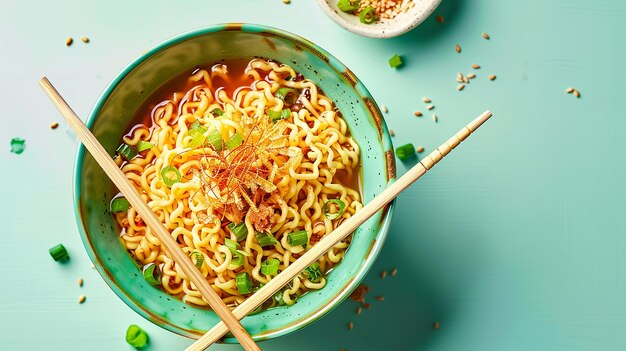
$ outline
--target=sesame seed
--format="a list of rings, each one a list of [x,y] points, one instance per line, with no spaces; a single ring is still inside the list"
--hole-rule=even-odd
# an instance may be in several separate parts
[[[438,122],[438,118],[436,114],[433,114],[432,117],[433,121],[436,123]]]
[[[87,37],[81,37],[81,41],[85,43],[89,43],[90,41],[91,40]]]
[[[473,64],[472,67],[474,69],[480,69],[480,66],[476,64]]]
[[[395,135],[394,131],[390,129],[389,128],[389,133],[391,137],[394,137]]]
[[[468,78],[469,77],[464,77],[462,82],[466,84],[469,84],[470,82]]]
[[[483,32],[482,35],[483,38],[487,40],[491,39],[490,38],[490,37],[487,33]]]
[[[416,117],[421,117],[422,115],[423,114],[419,111],[415,111],[414,114]]]
[[[82,287],[84,283],[83,278],[79,278],[77,281],[79,287]]]
[[[84,295],[80,295],[78,300],[79,304],[81,304],[85,302],[86,300],[86,296]]]
[[[460,91],[464,89],[465,85],[464,84],[460,84],[457,86],[457,90]]]
[[[431,101],[432,100],[426,97],[425,97],[421,100],[425,103],[430,103]]]
[[[437,22],[440,22],[438,23],[443,24],[445,21],[444,17],[440,15],[437,15],[436,18]]]
[[[392,276],[395,276],[397,274],[398,270],[397,268],[393,268],[390,272],[391,277]]]
[[[387,113],[388,111],[388,109],[386,105],[381,105],[381,108],[384,113]]]
[[[437,331],[440,329],[440,324],[439,322],[435,322],[433,325],[433,329]]]
[[[361,306],[366,309],[371,309],[371,304],[367,303],[365,303]]]
[[[353,330],[354,324],[353,326],[353,322],[349,322],[347,325],[347,326],[349,330]]]
[[[468,74],[467,76],[468,77],[466,78],[473,79],[477,76],[475,74],[471,73],[472,74]]]
[[[426,107],[429,111],[430,110],[434,109],[434,105],[429,105]]]
[[[386,271],[382,271],[381,273],[380,271],[380,277],[381,279],[385,279],[385,278],[387,274],[387,273]]]
[[[463,74],[459,72],[457,75],[457,82],[462,82],[463,78],[464,78]]]
[[[362,309],[361,307],[357,307],[355,311],[355,313],[357,316],[361,314],[362,313]]]
[[[566,90],[566,94],[567,92],[568,94],[573,92],[575,90],[571,87],[570,87]]]
[[[60,125],[58,124],[60,123],[55,122],[51,123],[50,128],[54,130],[55,129]]]
[[[378,301],[384,301],[384,297],[382,296],[377,296],[376,299]]]
[[[424,147],[420,146],[419,148],[418,146],[417,152],[420,153],[424,152],[425,148],[424,150]]]
[[[457,44],[455,48],[455,49],[457,53],[461,53],[461,49],[460,45]]]
[[[489,75],[489,77],[488,78],[492,81],[496,79],[496,75]]]
[[[289,4],[292,2],[289,0],[283,0],[281,1],[285,4]]]
[[[66,46],[68,46],[72,45],[73,42],[73,38],[72,37],[68,37],[66,40]]]
[[[574,89],[573,94],[578,98],[580,98],[581,94],[580,93],[577,89]]]

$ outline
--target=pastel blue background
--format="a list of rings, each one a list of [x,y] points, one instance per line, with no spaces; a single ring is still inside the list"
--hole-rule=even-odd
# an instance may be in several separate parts
[[[0,350],[132,350],[124,341],[125,328],[135,322],[150,332],[152,351],[184,349],[191,342],[152,325],[126,307],[92,270],[77,233],[71,194],[76,139],[63,122],[58,130],[49,130],[49,122],[62,120],[37,85],[37,78],[47,74],[79,114],[84,118],[107,83],[138,54],[169,36],[208,24],[231,21],[254,22],[278,27],[304,36],[331,52],[355,72],[379,102],[388,106],[387,123],[396,132],[395,145],[411,142],[431,150],[486,108],[493,110],[494,118],[398,199],[390,236],[366,283],[370,285],[373,308],[356,317],[353,302],[347,301],[323,319],[295,334],[262,344],[267,350],[407,350],[622,350],[626,348],[626,233],[622,221],[626,198],[626,113],[623,102],[626,2],[619,0],[445,0],[435,13],[447,18],[442,26],[432,18],[407,35],[389,40],[368,39],[348,33],[326,17],[312,0],[293,0],[289,6],[277,0],[185,1],[0,1],[0,62],[2,121],[0,129],[0,187],[2,195],[0,262]],[[46,249],[62,241],[73,256],[70,264],[59,265],[51,261]],[[456,72],[470,73],[472,62],[482,65],[477,77],[463,92],[456,91]],[[440,123],[411,115],[417,109],[424,111],[423,95],[432,98]],[[11,137],[25,137],[27,148],[21,156],[8,153]],[[396,72],[387,66],[387,59],[397,52],[405,58],[405,66]],[[380,280],[379,271],[399,266],[398,277]],[[91,37],[88,46],[79,41],[67,49],[65,37]],[[564,93],[569,85],[581,90],[581,100]],[[217,346],[213,350],[239,350],[238,346]],[[78,306],[77,297],[86,293],[88,302]],[[453,49],[458,42],[464,50],[459,56]],[[492,36],[489,42],[480,37],[483,30]],[[82,289],[75,282],[79,276],[86,280]],[[488,73],[499,76],[494,83],[486,79]],[[373,301],[375,295],[385,295],[385,302]],[[438,332],[431,327],[436,320],[442,325]],[[350,320],[356,325],[351,332],[345,326]],[[400,175],[409,166],[399,164]]]

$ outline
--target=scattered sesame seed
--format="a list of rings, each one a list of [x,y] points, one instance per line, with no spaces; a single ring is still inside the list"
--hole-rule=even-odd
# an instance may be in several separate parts
[[[474,69],[480,69],[480,66],[476,64],[473,64],[472,67]]]
[[[424,150],[424,147],[420,146],[419,148],[418,146],[417,152],[420,153],[424,152],[425,148]]]
[[[496,79],[496,75],[489,75],[489,77],[488,78],[492,81]]]
[[[384,297],[382,296],[377,296],[376,299],[378,301],[384,301]]]
[[[438,118],[436,114],[433,114],[432,117],[433,121],[436,123],[438,122]]]
[[[425,103],[430,103],[431,101],[432,100],[426,97],[425,97],[421,100]]]
[[[79,304],[81,304],[85,302],[86,300],[86,296],[84,295],[80,295],[78,300]]]
[[[468,77],[464,77],[462,82],[466,84],[469,84],[470,82]]]
[[[355,313],[357,316],[361,314],[362,313],[362,309],[361,307],[357,307],[356,311],[355,312]]]
[[[461,49],[460,45],[457,44],[455,48],[455,49],[457,53],[461,53]]]
[[[60,123],[55,122],[51,123],[50,128],[54,130],[55,129],[60,125],[58,124]]]
[[[457,86],[457,90],[460,91],[464,89],[465,85],[464,84],[460,84]]]
[[[443,24],[445,21],[444,17],[440,15],[437,15],[436,18],[437,22],[440,22],[438,23]]]
[[[426,107],[429,111],[430,110],[434,109],[434,105],[429,105]]]
[[[577,89],[574,89],[573,94],[578,98],[580,98],[581,94],[580,93]]]
[[[362,304],[362,307],[366,309],[371,309],[371,304],[367,303],[363,303],[365,304]]]
[[[380,277],[381,279],[385,279],[385,278],[387,274],[387,273],[386,271],[382,271],[381,273],[380,271]]]
[[[72,45],[73,42],[73,38],[72,37],[68,37],[66,40],[66,46],[68,46]]]
[[[414,114],[416,117],[421,117],[422,115],[423,114],[419,111],[415,111]]]
[[[394,137],[395,135],[394,131],[390,129],[389,128],[389,133],[391,137]]]
[[[440,324],[439,322],[435,322],[433,325],[433,329],[437,331],[440,329]]]
[[[483,32],[482,35],[483,38],[487,40],[491,39],[490,38],[490,37],[487,33]]]
[[[81,41],[85,43],[89,43],[90,41],[91,40],[87,37],[81,37]]]
[[[476,78],[476,75],[472,73],[471,73],[467,75],[467,78],[472,79]]]
[[[84,283],[83,278],[78,278],[78,281],[77,282],[79,287],[82,287]]]
[[[291,2],[291,0],[283,0],[281,1],[285,4],[290,4]]]
[[[353,326],[353,322],[349,322],[347,326],[349,330],[353,330],[354,324]]]
[[[567,87],[566,93],[570,94],[571,93],[574,91],[574,88],[570,87],[568,89]]]
[[[388,109],[386,105],[381,105],[381,108],[384,113],[387,113],[388,111]]]
[[[457,82],[462,82],[464,77],[462,73],[458,72],[457,77]]]
[[[395,276],[397,274],[398,270],[397,268],[393,268],[390,272],[391,277],[392,276]]]

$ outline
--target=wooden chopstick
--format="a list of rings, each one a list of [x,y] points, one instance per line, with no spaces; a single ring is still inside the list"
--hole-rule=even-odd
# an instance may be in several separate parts
[[[363,223],[396,197],[404,190],[423,175],[492,116],[491,111],[485,111],[456,134],[426,157],[355,214],[330,233],[323,238],[283,271],[271,280],[240,305],[232,311],[239,320],[244,317],[262,303],[270,298],[297,275],[335,245],[357,229],[357,227]],[[224,335],[228,330],[224,324],[220,322],[184,351],[200,351],[205,349]]]
[[[253,351],[261,350],[244,328],[239,321],[228,308],[189,258],[178,245],[171,235],[116,164],[96,138],[87,128],[45,76],[39,82],[43,89],[65,118],[78,137],[100,166],[155,234],[165,249],[169,253],[185,275],[189,277],[213,309],[223,321],[221,325],[225,323],[241,344],[245,350]]]

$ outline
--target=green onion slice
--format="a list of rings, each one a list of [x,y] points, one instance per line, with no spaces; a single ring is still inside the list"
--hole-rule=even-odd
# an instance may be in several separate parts
[[[110,205],[110,209],[112,213],[127,212],[130,206],[130,204],[126,198],[122,197],[117,197],[112,200]]]
[[[148,150],[154,147],[155,145],[155,144],[141,140],[140,140],[137,145],[137,150],[138,152],[142,152],[146,150]]]
[[[332,220],[336,219],[342,216],[345,210],[345,204],[342,200],[338,199],[331,199],[326,202],[323,206],[322,210],[327,219]],[[338,206],[339,208],[337,212],[333,213],[329,213],[330,209],[330,204],[334,204]]]
[[[211,111],[211,114],[218,116],[223,116],[225,112],[220,108],[216,108]]]
[[[190,136],[195,137],[198,135],[202,135],[208,131],[208,128],[207,128],[201,124],[197,119],[190,127],[188,133]]]
[[[287,239],[289,245],[294,246],[303,245],[307,243],[308,241],[308,235],[305,229],[300,231],[294,232],[289,233]]]
[[[396,149],[396,153],[397,157],[401,160],[406,160],[415,155],[415,149],[413,144],[409,143],[404,145],[397,147]]]
[[[236,224],[232,221],[228,226],[228,227],[235,235],[238,241],[241,241],[245,239],[248,235],[248,230],[245,223],[243,222]]]
[[[126,342],[132,346],[138,349],[142,348],[146,346],[149,340],[148,334],[142,329],[136,325],[132,324],[128,328],[126,332]]]
[[[232,150],[239,146],[243,143],[243,139],[242,135],[238,132],[237,132],[231,136],[225,143],[227,148],[230,150]]]
[[[67,251],[63,245],[59,244],[49,249],[49,252],[53,259],[58,262],[61,261],[61,262],[69,260],[69,255]]]
[[[231,266],[227,267],[232,270],[240,267],[243,265],[245,257],[240,250],[236,251],[232,253],[232,258],[230,264]]]
[[[166,186],[170,187],[171,188],[172,186],[180,181],[182,177],[180,173],[174,166],[170,165],[165,167],[161,169],[161,175]],[[173,177],[172,175],[173,172]]]
[[[240,244],[237,242],[227,238],[225,238],[225,246],[233,253],[235,253],[239,248],[240,250]]]
[[[204,257],[202,253],[200,251],[196,250],[195,250],[190,253],[190,255],[191,259],[194,263],[197,268],[200,269],[203,265],[204,261]]]
[[[340,0],[337,2],[337,6],[341,11],[346,12],[352,12],[359,9],[359,1],[349,0]]]
[[[248,294],[252,292],[252,282],[250,277],[248,273],[247,272],[243,272],[236,275],[236,283],[239,293],[244,294]]]
[[[274,275],[278,273],[278,270],[280,263],[279,259],[272,258],[263,262],[261,266],[261,273],[265,274],[266,275]]]
[[[304,275],[306,279],[313,283],[317,283],[321,280],[322,276],[323,276],[321,271],[320,268],[319,262],[315,262],[312,264],[303,271],[303,275]]]
[[[137,155],[137,152],[135,148],[127,144],[123,143],[117,148],[116,152],[121,156],[127,161],[129,161]]]
[[[202,134],[197,134],[199,135],[194,136],[190,142],[189,141],[188,147],[192,148],[196,148],[203,144],[207,138],[206,136]]]
[[[277,243],[277,240],[271,235],[265,232],[255,232],[255,235],[258,242],[260,246],[264,247],[273,245]]]
[[[19,155],[20,154],[25,150],[25,140],[21,138],[17,137],[16,137],[11,140],[10,146],[11,144],[11,152]]]
[[[290,117],[292,112],[288,109],[283,109],[282,111],[278,111],[272,110],[271,109],[267,111],[267,115],[271,118],[273,122],[276,122],[282,119],[286,119]]]
[[[389,66],[392,68],[397,68],[398,66],[402,65],[403,62],[400,56],[396,54],[394,56],[389,59]]]
[[[286,87],[280,87],[282,88],[278,88],[274,95],[278,98],[284,101],[287,106],[289,106],[293,105],[296,101],[300,93],[297,89]]]
[[[209,142],[214,148],[216,152],[218,152],[222,151],[224,142],[220,131],[216,130],[213,130],[208,136],[207,138]]]
[[[361,11],[360,16],[360,22],[365,24],[369,24],[373,23],[376,19],[375,11],[373,7],[369,6],[367,6]]]
[[[284,292],[282,291],[283,290],[279,291],[273,296],[274,300],[278,303],[279,306],[282,306],[286,304],[283,297]]]
[[[146,281],[150,284],[154,286],[160,285],[161,283],[161,271],[159,267],[153,263],[149,263],[143,267],[143,276]]]

